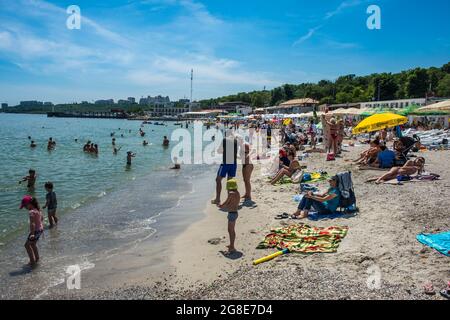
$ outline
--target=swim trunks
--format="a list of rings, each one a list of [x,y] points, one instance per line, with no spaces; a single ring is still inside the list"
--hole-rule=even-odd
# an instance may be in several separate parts
[[[228,221],[231,222],[235,222],[238,218],[238,212],[229,212],[228,217]]]

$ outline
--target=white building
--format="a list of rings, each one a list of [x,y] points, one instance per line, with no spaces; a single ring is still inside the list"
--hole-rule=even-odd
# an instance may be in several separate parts
[[[425,106],[427,102],[425,98],[419,98],[415,99],[408,99],[398,100],[384,101],[380,101],[362,102],[361,105],[362,108],[404,108],[408,107],[412,105]]]

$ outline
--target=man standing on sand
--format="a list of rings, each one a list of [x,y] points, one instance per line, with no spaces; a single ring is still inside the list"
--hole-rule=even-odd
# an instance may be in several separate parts
[[[237,138],[230,131],[226,131],[226,136],[223,140],[221,145],[217,152],[223,155],[223,159],[216,178],[216,199],[212,200],[212,204],[220,205],[220,200],[222,189],[222,179],[226,178],[230,180],[236,177],[237,167],[237,162],[238,142]]]

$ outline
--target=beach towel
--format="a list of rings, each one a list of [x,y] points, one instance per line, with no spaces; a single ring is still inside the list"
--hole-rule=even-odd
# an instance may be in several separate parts
[[[325,228],[313,227],[302,224],[289,225],[290,226],[273,229],[258,246],[257,249],[277,248],[280,250],[288,249],[292,252],[303,253],[331,253],[336,252],[342,239],[347,235],[348,227],[329,227]]]
[[[417,236],[417,240],[423,244],[433,248],[442,254],[447,256],[450,257],[450,231],[448,231],[443,233],[437,234],[420,234]]]

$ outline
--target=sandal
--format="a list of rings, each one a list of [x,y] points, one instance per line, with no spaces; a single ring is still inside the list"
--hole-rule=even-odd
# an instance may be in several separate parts
[[[275,217],[276,220],[282,220],[287,219],[289,218],[289,214],[285,212],[285,213],[280,214]]]
[[[448,289],[442,289],[444,290],[440,291],[440,294],[445,298],[450,299],[450,290]]]

